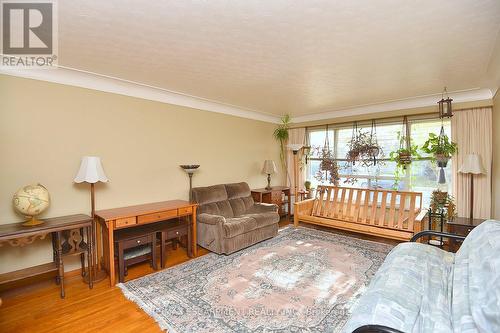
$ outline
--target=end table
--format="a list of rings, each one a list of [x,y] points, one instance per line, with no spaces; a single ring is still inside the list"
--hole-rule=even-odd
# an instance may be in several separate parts
[[[471,219],[468,217],[456,217],[446,222],[447,231],[450,233],[462,236],[466,236],[477,226],[487,219]],[[450,250],[457,251],[462,241],[458,241],[451,238],[450,243]]]

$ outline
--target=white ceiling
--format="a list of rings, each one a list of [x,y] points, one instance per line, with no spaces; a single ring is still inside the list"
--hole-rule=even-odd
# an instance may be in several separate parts
[[[59,0],[59,64],[65,67],[112,77],[233,106],[238,109],[274,115],[288,114],[303,119],[323,113],[334,115],[336,110],[343,110],[361,105],[383,103],[440,93],[444,85],[451,91],[478,91],[485,88],[496,90],[491,71],[497,69],[492,64],[500,55],[494,52],[500,29],[500,0],[421,0],[417,1],[383,0],[330,1],[326,0],[204,0],[193,1]]]

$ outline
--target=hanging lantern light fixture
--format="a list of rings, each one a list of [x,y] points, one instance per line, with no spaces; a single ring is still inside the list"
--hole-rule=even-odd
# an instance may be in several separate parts
[[[442,98],[438,103],[439,113],[439,117],[442,119],[446,118],[450,118],[453,116],[452,109],[452,101],[453,101],[448,95],[447,89],[445,86],[442,94]],[[445,97],[445,93],[446,95],[446,100]]]

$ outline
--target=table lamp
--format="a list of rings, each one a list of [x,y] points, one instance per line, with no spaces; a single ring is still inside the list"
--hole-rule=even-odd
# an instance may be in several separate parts
[[[94,217],[95,217],[95,192],[94,185],[98,182],[107,182],[109,181],[103,170],[100,159],[99,157],[91,156],[84,156],[81,161],[80,168],[74,180],[76,184],[84,182],[90,183],[91,197],[91,215],[93,220],[92,225],[92,240],[93,244],[96,244],[96,225]],[[95,254],[92,259],[93,265],[94,267],[88,268],[93,270],[93,282],[97,282],[102,280],[107,277],[105,271],[97,269],[94,265],[97,261]],[[91,274],[86,274],[87,279]]]
[[[265,189],[267,190],[271,190],[272,188],[270,184],[271,178],[271,174],[275,174],[277,171],[277,169],[274,161],[272,160],[265,160],[264,163],[262,171],[262,173],[267,174],[267,185]]]
[[[467,154],[458,172],[464,174],[470,174],[470,219],[473,220],[473,213],[474,191],[474,187],[473,189],[474,181],[474,175],[486,174],[485,173],[480,156],[476,154]]]

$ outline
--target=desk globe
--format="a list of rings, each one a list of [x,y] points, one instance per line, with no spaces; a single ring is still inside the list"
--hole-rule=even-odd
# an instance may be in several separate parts
[[[31,218],[26,222],[22,224],[25,226],[35,226],[43,223],[44,222],[34,218],[43,212],[49,206],[50,202],[50,196],[48,191],[43,185],[39,184],[31,184],[33,185],[28,185],[21,188],[14,194],[13,199],[13,204],[16,211],[25,216]]]

